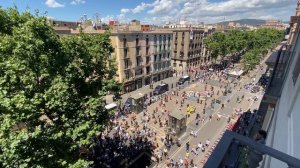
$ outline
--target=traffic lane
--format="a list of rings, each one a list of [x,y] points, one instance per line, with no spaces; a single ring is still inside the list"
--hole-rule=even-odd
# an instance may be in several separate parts
[[[139,93],[141,93],[149,95],[151,91],[152,93],[154,89],[154,88],[161,83],[167,83],[169,86],[170,91],[172,88],[172,83],[174,88],[176,85],[176,84],[181,76],[176,76],[178,77],[174,76],[176,77],[172,76],[174,77],[167,78],[160,81],[154,83],[153,85],[153,89],[150,88],[150,85],[146,85],[141,88],[138,89],[134,91],[121,95],[122,98],[122,102],[124,102],[132,95]]]
[[[186,144],[188,141],[190,145],[190,149],[194,146],[198,146],[196,145],[200,142],[203,144],[205,144],[206,140],[209,139],[211,143],[210,142],[210,146],[214,143],[217,138],[219,138],[224,129],[226,128],[227,124],[227,119],[225,118],[221,118],[218,122],[216,116],[214,116],[211,121],[207,121],[199,130],[195,130],[198,131],[197,136],[196,138],[195,138],[191,136],[185,141],[184,141],[179,149],[170,157],[177,161],[179,157],[183,159],[186,155]],[[199,159],[205,155],[203,153],[199,153],[201,154],[197,156],[192,156],[192,154],[190,154],[191,158],[196,158],[193,160],[197,161],[201,161]]]

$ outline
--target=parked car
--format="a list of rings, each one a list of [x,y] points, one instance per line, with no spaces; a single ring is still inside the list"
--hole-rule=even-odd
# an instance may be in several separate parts
[[[186,82],[190,82],[190,77],[186,75],[186,76],[181,77],[178,82],[178,85],[182,85],[186,83]]]
[[[169,89],[169,85],[165,83],[162,83],[157,86],[156,87],[153,92],[153,95],[157,95],[162,94],[168,91]]]

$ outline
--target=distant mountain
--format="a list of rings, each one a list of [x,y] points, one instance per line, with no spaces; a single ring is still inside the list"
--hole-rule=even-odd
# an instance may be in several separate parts
[[[289,24],[291,22],[289,21],[283,21],[284,24]]]
[[[221,24],[227,26],[229,22],[233,22],[238,23],[241,25],[247,25],[256,26],[258,25],[265,24],[265,20],[257,19],[239,19],[241,20],[226,21],[220,22],[216,24]]]

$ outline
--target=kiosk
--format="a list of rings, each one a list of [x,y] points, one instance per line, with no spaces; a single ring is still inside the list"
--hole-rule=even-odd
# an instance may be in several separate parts
[[[187,114],[179,110],[175,111],[174,111],[169,114],[169,124],[170,122],[169,126],[172,132],[179,137],[186,131],[186,128]]]
[[[144,94],[140,93],[135,94],[131,95],[127,100],[126,99],[125,106],[129,107],[131,111],[138,113],[142,112],[144,107]]]

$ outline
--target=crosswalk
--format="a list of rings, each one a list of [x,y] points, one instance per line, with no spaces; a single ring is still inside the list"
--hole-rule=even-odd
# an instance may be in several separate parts
[[[158,139],[157,144],[158,142],[159,147],[161,147],[165,144],[161,141],[161,138],[165,138],[166,135],[162,127],[161,129],[159,126],[152,124],[150,125],[149,126],[149,127],[151,130],[156,132],[156,136]]]

